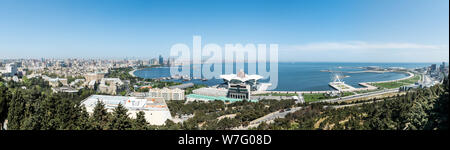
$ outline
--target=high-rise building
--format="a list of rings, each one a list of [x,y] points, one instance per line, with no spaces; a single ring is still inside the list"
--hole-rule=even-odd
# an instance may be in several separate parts
[[[5,69],[0,70],[0,73],[4,74],[6,76],[12,76],[16,75],[18,70],[16,64],[14,63],[9,63],[11,64],[6,64],[5,67]]]
[[[152,58],[150,61],[150,65],[158,65],[158,59],[156,58]]]
[[[436,71],[437,71],[437,69],[436,64],[432,64],[430,68],[430,72],[432,73]]]
[[[442,62],[442,63],[439,68],[441,72],[445,70],[445,62]]]
[[[159,65],[163,65],[164,63],[163,57],[160,55],[159,56]]]

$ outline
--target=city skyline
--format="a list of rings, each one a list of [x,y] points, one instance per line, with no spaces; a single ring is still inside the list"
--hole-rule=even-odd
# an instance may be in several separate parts
[[[29,1],[25,2],[20,1],[0,1],[0,59],[31,58],[95,58],[110,59],[139,58],[144,59],[158,57],[160,54],[167,57],[171,46],[178,43],[190,44],[194,35],[202,35],[204,43],[215,43],[221,46],[226,44],[273,43],[279,44],[279,62],[440,62],[449,60],[448,45],[449,38],[448,9],[448,1],[401,0],[397,1],[355,1],[351,0],[341,1],[269,1],[263,4],[256,1],[217,1],[213,2],[203,1],[138,2],[108,1]]]

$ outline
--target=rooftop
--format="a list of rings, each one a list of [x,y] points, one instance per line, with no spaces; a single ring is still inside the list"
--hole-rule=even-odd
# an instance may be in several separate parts
[[[174,89],[178,88],[181,89],[185,89],[191,87],[195,86],[194,85],[193,83],[186,83],[182,84],[173,86],[170,86],[169,89]]]
[[[121,96],[99,95],[92,95],[81,102],[87,107],[95,107],[95,106],[99,100],[100,101],[104,103],[106,108],[110,109],[118,106],[118,104],[121,104],[129,110],[157,111],[159,110],[163,111],[168,110],[166,103],[162,99],[154,98],[141,98],[133,97]]]
[[[222,78],[226,80],[230,81],[234,79],[235,80],[239,80],[243,82],[250,80],[258,80],[263,78],[262,76],[258,75],[246,75],[242,69],[241,71],[237,73],[239,74],[232,74],[224,75],[220,75],[220,78]]]
[[[228,97],[219,96],[221,97],[210,96],[194,94],[190,94],[186,96],[188,97],[187,98],[201,99],[204,100],[210,101],[219,100],[225,102],[233,102],[242,101],[242,99],[226,98]],[[248,100],[252,102],[257,102],[257,100]]]

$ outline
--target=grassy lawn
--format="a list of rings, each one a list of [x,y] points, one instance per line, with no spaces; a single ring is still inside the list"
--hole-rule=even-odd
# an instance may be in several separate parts
[[[408,84],[400,82],[388,82],[384,83],[375,83],[371,85],[381,88],[388,88],[386,89],[398,88],[405,85],[409,85]]]
[[[343,92],[341,96],[342,97],[353,95],[355,94],[352,92]],[[334,98],[338,98],[336,97],[338,96],[334,97]]]
[[[304,97],[305,102],[311,102],[327,99],[329,99],[329,97],[322,93],[315,93],[311,94],[303,94],[303,99]]]
[[[392,82],[378,83],[374,83],[371,85],[381,88],[385,88],[390,89],[395,88],[399,88],[399,87],[408,85],[413,84],[418,81],[419,81],[421,77],[419,76],[421,75],[416,75],[413,77],[408,79],[397,81]]]
[[[412,84],[413,84],[420,80],[421,78],[421,76],[416,74],[415,75],[415,76],[409,79],[401,80],[401,82]]]
[[[306,94],[302,94],[304,98],[305,102],[312,102],[321,100],[337,98],[340,96],[333,96],[333,97],[326,95],[328,94],[322,93],[304,93]],[[343,92],[341,96],[342,97],[349,96],[355,94],[352,92]]]

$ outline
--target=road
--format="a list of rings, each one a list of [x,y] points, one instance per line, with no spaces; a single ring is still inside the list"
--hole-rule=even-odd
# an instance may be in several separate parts
[[[423,74],[422,73],[422,78],[421,82],[418,83],[424,87],[430,87],[434,85],[436,85],[434,84],[438,81],[433,80],[429,75]]]
[[[265,122],[271,121],[276,119],[277,118],[284,118],[288,113],[292,113],[296,111],[301,109],[303,107],[294,107],[287,111],[278,111],[271,113],[259,118],[252,121],[251,121],[247,127],[240,127],[236,129],[242,130],[246,130],[253,127],[257,127],[260,123]],[[325,100],[321,101],[317,101],[314,103],[321,102],[335,102],[344,101],[352,99],[359,98],[374,96],[380,95],[388,93],[392,93],[400,91],[396,88],[394,89],[389,89],[378,91],[371,92],[359,94],[333,99]],[[300,98],[299,96],[299,99],[303,100],[303,98],[300,94],[298,95],[302,97]]]
[[[251,121],[247,127],[243,127],[237,128],[240,130],[246,130],[253,127],[257,127],[260,123],[269,121],[274,120],[277,118],[284,118],[288,113],[292,113],[296,111],[301,109],[303,107],[293,107],[295,108],[290,108],[290,110],[282,111],[278,111],[271,113],[259,118],[252,121]]]
[[[336,102],[349,100],[359,98],[375,96],[384,94],[391,93],[399,92],[399,89],[397,88],[393,88],[395,89],[388,89],[377,91],[365,93],[352,95],[344,97],[332,99],[325,100],[313,102],[313,103],[324,102]]]
[[[303,107],[294,107],[289,110],[283,111],[277,111],[269,114],[257,119],[250,122],[250,124],[259,124],[259,123],[267,121],[276,119],[277,118],[284,118],[288,113],[292,113],[296,111],[301,109]]]

